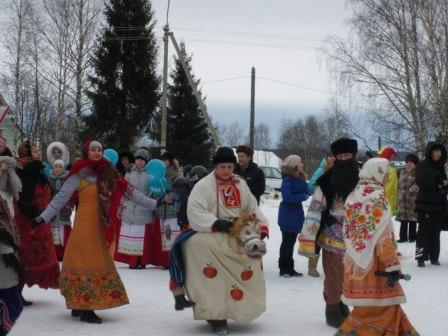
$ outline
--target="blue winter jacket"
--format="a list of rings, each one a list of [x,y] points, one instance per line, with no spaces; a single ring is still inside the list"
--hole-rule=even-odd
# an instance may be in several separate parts
[[[311,178],[308,183],[308,194],[311,195],[313,194],[316,187],[317,180],[324,174],[325,170],[326,163],[326,158],[324,158],[321,162],[319,166]]]
[[[304,220],[304,213],[302,205],[302,202],[306,200],[310,196],[307,192],[307,183],[304,181],[290,176],[284,175],[282,179],[281,191],[282,195],[282,201],[280,204],[278,216],[278,224],[282,232],[295,233],[299,233],[301,232]]]

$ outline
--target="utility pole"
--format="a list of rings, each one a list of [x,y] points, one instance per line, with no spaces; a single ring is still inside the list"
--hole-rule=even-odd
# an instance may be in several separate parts
[[[177,43],[173,33],[169,30],[169,18],[170,0],[168,2],[166,17],[166,24],[164,27],[164,56],[163,71],[162,92],[161,115],[161,132],[160,147],[162,153],[166,151],[167,142],[167,92],[168,70],[168,49],[169,39],[171,39],[177,54],[191,86],[199,107],[205,119],[213,139],[214,147],[219,148],[219,139],[216,131],[208,115],[206,107],[202,100],[201,94],[198,90],[194,82],[190,71]]]
[[[381,150],[382,146],[382,140],[380,136],[378,138],[378,151]]]
[[[199,107],[201,110],[213,139],[214,146],[217,148],[219,147],[219,139],[216,131],[207,112],[205,104],[203,103],[201,94],[197,88],[192,76],[190,70],[187,65],[187,63],[178,45],[173,33],[170,31],[169,35],[184,70],[190,85],[195,96]]]
[[[167,88],[168,66],[168,50],[169,36],[170,32],[168,22],[164,27],[164,58],[163,71],[162,94],[162,98],[161,121],[161,136],[160,147],[162,153],[166,151],[167,125]]]
[[[255,67],[252,67],[251,74],[251,95],[250,116],[250,146],[253,150],[254,148],[255,119]]]

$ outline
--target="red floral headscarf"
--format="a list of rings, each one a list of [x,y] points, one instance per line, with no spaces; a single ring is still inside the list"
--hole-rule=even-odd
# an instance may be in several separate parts
[[[19,145],[18,150],[19,162],[22,166],[23,165],[32,161],[32,155],[31,151],[33,146],[39,146],[39,142],[37,140],[31,139],[26,139]]]

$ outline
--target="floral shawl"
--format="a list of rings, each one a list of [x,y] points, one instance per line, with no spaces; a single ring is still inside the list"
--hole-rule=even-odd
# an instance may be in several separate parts
[[[349,196],[346,201],[346,220],[344,224],[344,239],[346,246],[346,258],[350,259],[362,274],[368,272],[373,262],[375,248],[379,240],[386,235],[393,234],[393,230],[390,207],[382,183],[387,172],[388,163],[387,159],[375,158],[366,162],[363,168],[360,172],[360,180],[356,188]]]

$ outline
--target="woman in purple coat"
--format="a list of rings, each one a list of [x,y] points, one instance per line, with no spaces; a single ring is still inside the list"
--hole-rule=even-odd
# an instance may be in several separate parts
[[[280,204],[278,216],[278,224],[282,233],[282,242],[280,248],[280,255],[278,263],[280,271],[279,276],[287,278],[294,276],[302,276],[303,274],[294,270],[293,250],[298,235],[301,231],[304,220],[304,213],[302,204],[309,196],[307,192],[307,188],[306,175],[303,170],[303,164],[301,158],[296,155],[289,155],[282,163],[280,168],[283,175],[281,188],[282,196],[282,201]]]

